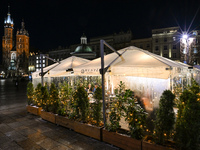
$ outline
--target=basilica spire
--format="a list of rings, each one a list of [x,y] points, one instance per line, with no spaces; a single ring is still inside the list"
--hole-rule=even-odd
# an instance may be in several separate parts
[[[14,22],[13,24],[13,19],[11,18],[10,9],[10,5],[8,5],[8,9],[7,18],[6,17],[4,21],[5,27],[8,27],[11,28],[9,27],[13,28]]]

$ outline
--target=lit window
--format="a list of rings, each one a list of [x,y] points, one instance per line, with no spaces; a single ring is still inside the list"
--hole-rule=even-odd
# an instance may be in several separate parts
[[[35,58],[38,59],[38,57]]]
[[[43,64],[43,67],[45,67],[45,64]]]
[[[198,53],[197,52],[197,48],[195,46],[194,50],[194,54]]]
[[[38,59],[37,61],[36,59],[36,63],[39,63]]]
[[[173,41],[176,41],[176,37],[173,37]]]
[[[43,63],[45,63],[45,60],[43,60]]]
[[[35,66],[38,67],[38,64]]]

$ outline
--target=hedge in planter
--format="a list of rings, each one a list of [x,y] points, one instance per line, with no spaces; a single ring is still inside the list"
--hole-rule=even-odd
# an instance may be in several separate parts
[[[33,103],[34,88],[32,82],[29,82],[27,85],[27,91],[28,105],[34,104]]]
[[[65,82],[64,83],[59,85],[59,96],[60,100],[58,114],[64,116],[65,116],[70,113],[69,107],[69,103],[68,105],[70,99],[72,98],[72,89],[70,85]]]
[[[55,114],[58,112],[60,100],[59,97],[58,89],[56,87],[54,83],[52,83],[50,88],[49,97],[49,104],[48,108],[49,106],[49,111]]]
[[[162,94],[162,95],[159,102],[159,108],[156,113],[155,130],[155,134],[157,138],[156,143],[163,144],[172,136],[172,132],[175,121],[175,116],[173,108],[174,104],[175,95],[169,90],[165,90]]]
[[[102,89],[99,87],[98,86],[94,93],[94,97],[95,101],[93,105],[92,110],[93,110],[91,114],[92,114],[92,117],[95,122],[94,124],[97,126],[101,126],[103,124],[99,124],[101,123],[103,118],[102,115],[101,110],[102,104],[101,99],[102,101]]]
[[[87,122],[88,118],[89,108],[89,101],[87,93],[84,88],[83,86],[79,86],[77,89],[77,90],[73,95],[73,97],[70,103],[72,111],[74,111],[70,114],[70,118],[79,119],[84,122]]]
[[[125,98],[127,102],[127,106],[125,108],[126,115],[125,118],[128,122],[129,124],[129,128],[131,136],[131,137],[139,140],[143,138],[144,134],[145,127],[146,123],[146,120],[147,114],[142,107],[138,104],[136,99],[134,98],[132,98],[132,92],[131,90],[127,90],[124,95]]]
[[[194,80],[193,83],[191,87],[187,90],[184,91],[180,97],[180,102],[178,106],[178,115],[176,123],[176,125],[175,140],[177,144],[177,146],[181,149],[189,149],[194,150],[199,148],[200,122],[200,92],[199,94],[200,88],[199,86]]]
[[[42,90],[41,92],[42,85],[40,82],[35,89],[35,91],[33,97],[34,105],[35,105],[39,107],[41,107],[42,103]]]

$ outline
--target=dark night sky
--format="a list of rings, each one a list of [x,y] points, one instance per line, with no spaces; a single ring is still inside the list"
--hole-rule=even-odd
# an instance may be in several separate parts
[[[92,37],[110,34],[131,29],[133,33],[133,38],[151,37],[151,29],[164,27],[177,26],[177,21],[183,29],[185,25],[188,27],[200,5],[200,0],[172,0],[174,1],[166,0],[146,0],[148,1],[140,0],[68,0],[26,0],[0,0],[0,35],[3,36],[3,31],[4,19],[7,15],[8,8],[8,4],[10,4],[10,8],[11,16],[14,20],[14,35],[16,34],[16,30],[20,28],[22,18],[24,19],[26,28],[30,35],[30,46],[40,50],[46,51],[50,49],[56,48],[59,46],[68,46],[80,42],[80,37],[84,31],[89,40]],[[200,12],[199,10],[192,26],[192,30],[200,25]]]

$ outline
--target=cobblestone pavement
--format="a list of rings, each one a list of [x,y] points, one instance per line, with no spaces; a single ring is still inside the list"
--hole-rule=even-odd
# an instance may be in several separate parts
[[[9,109],[0,110],[0,150],[46,150],[44,149],[53,150],[109,150],[116,150],[119,149],[113,146],[86,136],[77,133],[68,129],[51,123],[43,120],[38,116],[33,115],[26,112],[26,107],[23,103],[23,105],[17,105],[17,107],[7,108]]]

